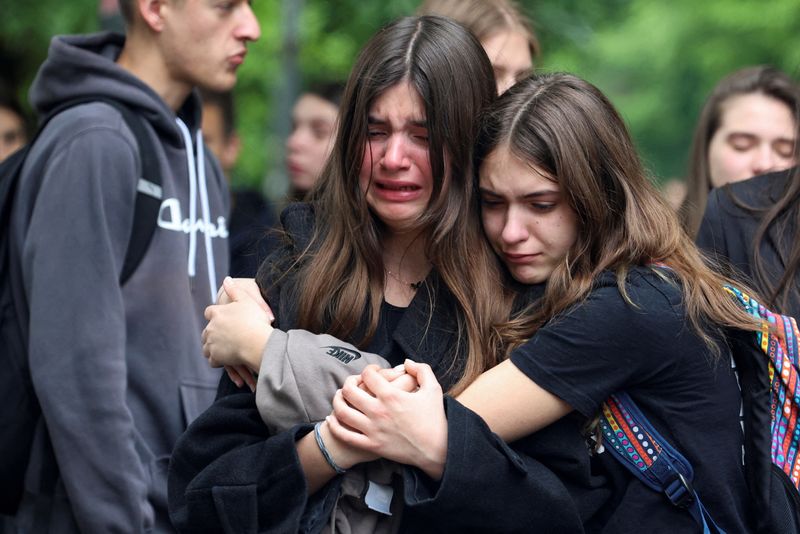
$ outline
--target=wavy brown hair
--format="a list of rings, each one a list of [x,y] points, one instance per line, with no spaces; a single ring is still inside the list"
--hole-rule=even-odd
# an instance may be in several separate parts
[[[735,95],[760,94],[777,100],[785,104],[796,118],[800,107],[800,87],[785,73],[771,66],[762,65],[744,68],[736,71],[723,78],[714,88],[703,107],[695,130],[689,157],[689,166],[686,179],[687,193],[679,211],[680,217],[684,227],[691,237],[695,237],[700,226],[706,206],[708,195],[712,188],[708,157],[711,140],[721,124],[724,104]]]
[[[497,340],[490,334],[492,325],[508,316],[509,298],[502,298],[501,267],[482,235],[476,190],[473,181],[473,152],[480,111],[495,99],[496,89],[490,63],[478,41],[461,26],[443,17],[426,16],[400,19],[378,32],[363,48],[350,74],[340,108],[339,127],[331,157],[309,199],[314,208],[316,223],[312,243],[299,259],[298,327],[367,343],[376,331],[385,282],[381,251],[383,224],[370,210],[358,182],[368,135],[368,113],[373,102],[388,89],[400,83],[411,83],[424,102],[429,142],[429,154],[434,184],[429,206],[416,224],[426,244],[426,256],[455,301],[452,311],[458,326],[459,346],[452,347],[452,367],[461,367],[460,356],[467,354],[463,375],[452,391],[458,392],[478,375],[496,363],[499,352]],[[422,286],[432,300],[437,293]]]
[[[715,354],[720,353],[711,331],[725,326],[756,331],[759,325],[722,289],[723,284],[734,283],[708,267],[698,249],[682,229],[676,216],[646,175],[623,120],[605,96],[593,85],[575,76],[567,74],[543,74],[521,81],[504,94],[485,114],[476,149],[476,162],[478,166],[498,147],[508,148],[519,159],[544,171],[558,183],[579,221],[578,236],[561,265],[554,270],[548,281],[542,298],[501,328],[512,349],[528,338],[547,321],[587,297],[596,279],[606,270],[615,272],[620,292],[627,298],[625,279],[630,268],[660,262],[669,267],[682,288],[684,305],[690,323]]]

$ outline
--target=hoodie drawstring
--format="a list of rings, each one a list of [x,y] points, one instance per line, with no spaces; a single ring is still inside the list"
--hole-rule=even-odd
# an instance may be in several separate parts
[[[186,151],[187,165],[189,176],[189,220],[190,224],[189,241],[189,254],[187,266],[187,271],[190,279],[194,279],[196,272],[197,211],[196,207],[198,182],[200,187],[200,193],[203,215],[203,228],[211,303],[215,302],[217,290],[215,267],[210,230],[211,226],[203,147],[201,130],[197,132],[197,144],[198,156],[196,161],[190,132],[187,126],[180,118],[176,118],[176,122],[182,134]]]

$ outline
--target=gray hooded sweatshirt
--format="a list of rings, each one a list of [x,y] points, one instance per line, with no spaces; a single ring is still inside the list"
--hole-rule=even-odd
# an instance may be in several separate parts
[[[220,372],[210,369],[202,354],[200,336],[204,324],[203,313],[228,269],[226,184],[216,161],[205,156],[199,132],[200,106],[196,94],[191,95],[176,115],[148,85],[115,64],[124,41],[120,35],[100,34],[55,38],[30,92],[31,103],[43,115],[67,99],[98,94],[121,101],[145,118],[156,148],[163,181],[163,200],[156,229],[145,256],[127,283],[120,288],[119,278],[133,222],[133,208],[140,169],[136,140],[117,110],[99,101],[70,108],[53,119],[36,143],[25,165],[12,221],[12,245],[16,249],[29,313],[29,351],[32,380],[43,414],[37,428],[17,523],[29,532],[133,532],[170,530],[166,499],[166,470],[173,445],[189,423],[213,401]]]

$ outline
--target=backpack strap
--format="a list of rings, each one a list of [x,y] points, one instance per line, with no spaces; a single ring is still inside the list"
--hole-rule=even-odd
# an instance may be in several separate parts
[[[725,534],[725,531],[718,526],[703,505],[692,485],[694,474],[691,463],[662,437],[626,393],[618,393],[611,396],[602,406],[600,425],[605,445],[616,459],[647,486],[656,491],[664,493],[673,505],[688,510],[706,534]]]
[[[124,285],[136,269],[144,256],[157,226],[158,215],[163,197],[162,185],[163,181],[156,155],[158,153],[151,138],[146,129],[144,119],[120,101],[104,96],[87,96],[65,102],[48,113],[41,123],[34,139],[27,146],[33,146],[33,142],[51,119],[66,109],[82,104],[97,102],[103,102],[118,110],[133,134],[137,145],[141,174],[137,182],[137,193],[134,208],[134,218],[125,258],[120,276],[120,285]]]
[[[798,327],[795,318],[772,312],[736,287],[726,285],[725,288],[751,316],[762,322],[762,328],[755,336],[754,344],[766,358],[768,377],[770,388],[771,430],[771,460],[788,478],[795,489],[800,489],[800,414],[800,372],[798,344]]]
[[[128,107],[114,100],[102,100],[118,109],[131,130],[137,142],[141,170],[141,174],[137,182],[137,192],[134,210],[134,220],[123,266],[120,276],[120,284],[124,285],[133,273],[144,256],[157,226],[157,221],[163,197],[162,180],[158,163],[156,156],[157,152],[151,138],[146,130],[143,119]]]

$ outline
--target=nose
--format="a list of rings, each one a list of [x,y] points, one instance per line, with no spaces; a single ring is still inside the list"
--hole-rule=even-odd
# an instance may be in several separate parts
[[[778,158],[773,149],[769,144],[763,144],[754,155],[751,168],[752,176],[768,173],[776,168],[778,164]]]
[[[243,2],[244,9],[243,12],[242,19],[237,29],[237,36],[240,40],[247,41],[254,41],[260,38],[261,32],[259,23],[255,15],[249,2]]]
[[[505,222],[501,234],[501,238],[504,244],[509,246],[521,243],[527,240],[530,235],[522,219],[517,212],[517,211],[513,206],[508,208],[505,218]]]
[[[515,80],[514,76],[509,74],[510,75],[505,75],[498,77],[496,81],[498,90],[498,95],[502,95],[504,93],[512,86],[513,86],[516,80]]]
[[[381,160],[381,164],[384,169],[391,171],[396,171],[405,169],[409,167],[410,162],[406,152],[405,142],[401,135],[395,134],[389,136],[384,147],[383,156]]]
[[[287,151],[291,152],[295,152],[301,149],[303,136],[300,128],[296,128],[290,134],[286,141],[286,145]]]

